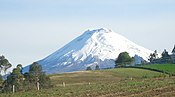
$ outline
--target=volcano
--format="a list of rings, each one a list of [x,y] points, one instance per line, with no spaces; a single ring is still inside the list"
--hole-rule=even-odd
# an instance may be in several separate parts
[[[83,34],[76,38],[66,45],[52,54],[45,58],[37,62],[42,66],[44,71],[49,74],[78,71],[85,70],[89,66],[94,69],[97,64],[100,68],[110,68],[115,66],[114,60],[116,60],[116,59],[121,52],[128,52],[130,56],[131,56],[135,58],[135,62],[136,64],[140,64],[142,60],[147,60],[147,57],[153,52],[143,47],[136,44],[119,34],[109,29],[105,28],[99,28],[101,29],[89,30],[85,31]],[[29,66],[28,65],[25,69],[27,70]]]

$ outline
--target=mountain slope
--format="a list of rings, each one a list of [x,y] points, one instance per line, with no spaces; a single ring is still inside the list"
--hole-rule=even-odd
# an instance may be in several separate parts
[[[139,62],[143,59],[147,60],[147,58],[151,52],[151,51],[140,46],[134,43],[122,36],[116,33],[111,30],[104,28],[100,28],[102,29],[90,30],[86,31],[81,35],[66,45],[62,48],[42,60],[38,61],[38,63],[42,65],[43,68],[46,73],[55,73],[68,72],[81,70],[85,70],[87,66],[92,66],[93,69],[97,64],[98,66],[99,64],[100,68],[105,68],[114,67],[114,60],[118,57],[119,53],[126,51],[132,56],[135,56],[136,62],[137,63],[141,63]]]

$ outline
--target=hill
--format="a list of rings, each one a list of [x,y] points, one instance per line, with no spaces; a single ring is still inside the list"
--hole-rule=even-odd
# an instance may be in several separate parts
[[[52,80],[53,85],[54,83],[54,87],[50,89],[41,89],[41,91],[37,91],[33,90],[28,92],[21,92],[13,94],[1,94],[0,97],[12,96],[13,97],[33,97],[31,96],[38,97],[98,97],[125,96],[133,96],[138,97],[143,96],[141,97],[152,96],[174,96],[175,94],[175,78],[173,77],[169,78],[168,75],[167,75],[157,72],[147,70],[131,68],[120,68],[116,69],[113,69],[97,71],[85,71],[70,73],[59,74],[49,75]]]

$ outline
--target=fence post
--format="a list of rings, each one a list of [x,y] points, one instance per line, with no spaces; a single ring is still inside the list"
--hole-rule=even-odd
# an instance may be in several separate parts
[[[37,89],[39,92],[40,89],[40,85],[38,81],[37,83]]]
[[[63,87],[67,86],[66,85],[64,81],[63,83]]]
[[[12,85],[12,90],[14,94],[15,91],[15,85]]]

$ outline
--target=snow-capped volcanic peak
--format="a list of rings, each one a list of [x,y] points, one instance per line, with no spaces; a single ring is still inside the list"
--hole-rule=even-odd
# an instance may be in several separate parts
[[[99,28],[101,29],[89,30],[85,31],[85,33],[93,34],[94,33],[108,33],[113,31],[111,29],[103,28]]]
[[[118,55],[120,53],[126,51],[132,56],[135,56],[136,54],[143,57],[146,61],[149,53],[150,54],[151,51],[148,50],[142,47],[141,47],[130,41],[124,37],[116,33],[109,29],[105,28],[100,28],[102,29],[91,30],[85,31],[85,33],[81,36],[76,39],[79,42],[76,42],[77,46],[76,47],[78,46],[78,49],[75,50],[77,51],[72,54],[76,57],[74,58],[76,58],[80,56],[84,56],[80,59],[82,60],[88,56],[89,55],[98,56],[101,60],[110,59],[115,59]],[[81,45],[80,49],[78,44],[82,44],[81,43],[82,41],[83,46],[83,48]],[[83,40],[81,41],[79,40]]]
[[[118,56],[120,53],[125,51],[128,52],[131,56],[135,56],[136,59],[136,63],[140,63],[140,61],[144,59],[147,60],[147,58],[152,51],[151,51],[140,46],[134,43],[122,36],[109,29],[105,28],[100,28],[102,29],[88,30],[86,31],[81,35],[54,53],[47,57],[42,60],[38,61],[43,67],[44,71],[48,73],[54,73],[69,72],[81,70],[85,70],[87,66],[91,66],[92,68],[97,65],[101,68],[105,68],[114,67],[114,61]]]

